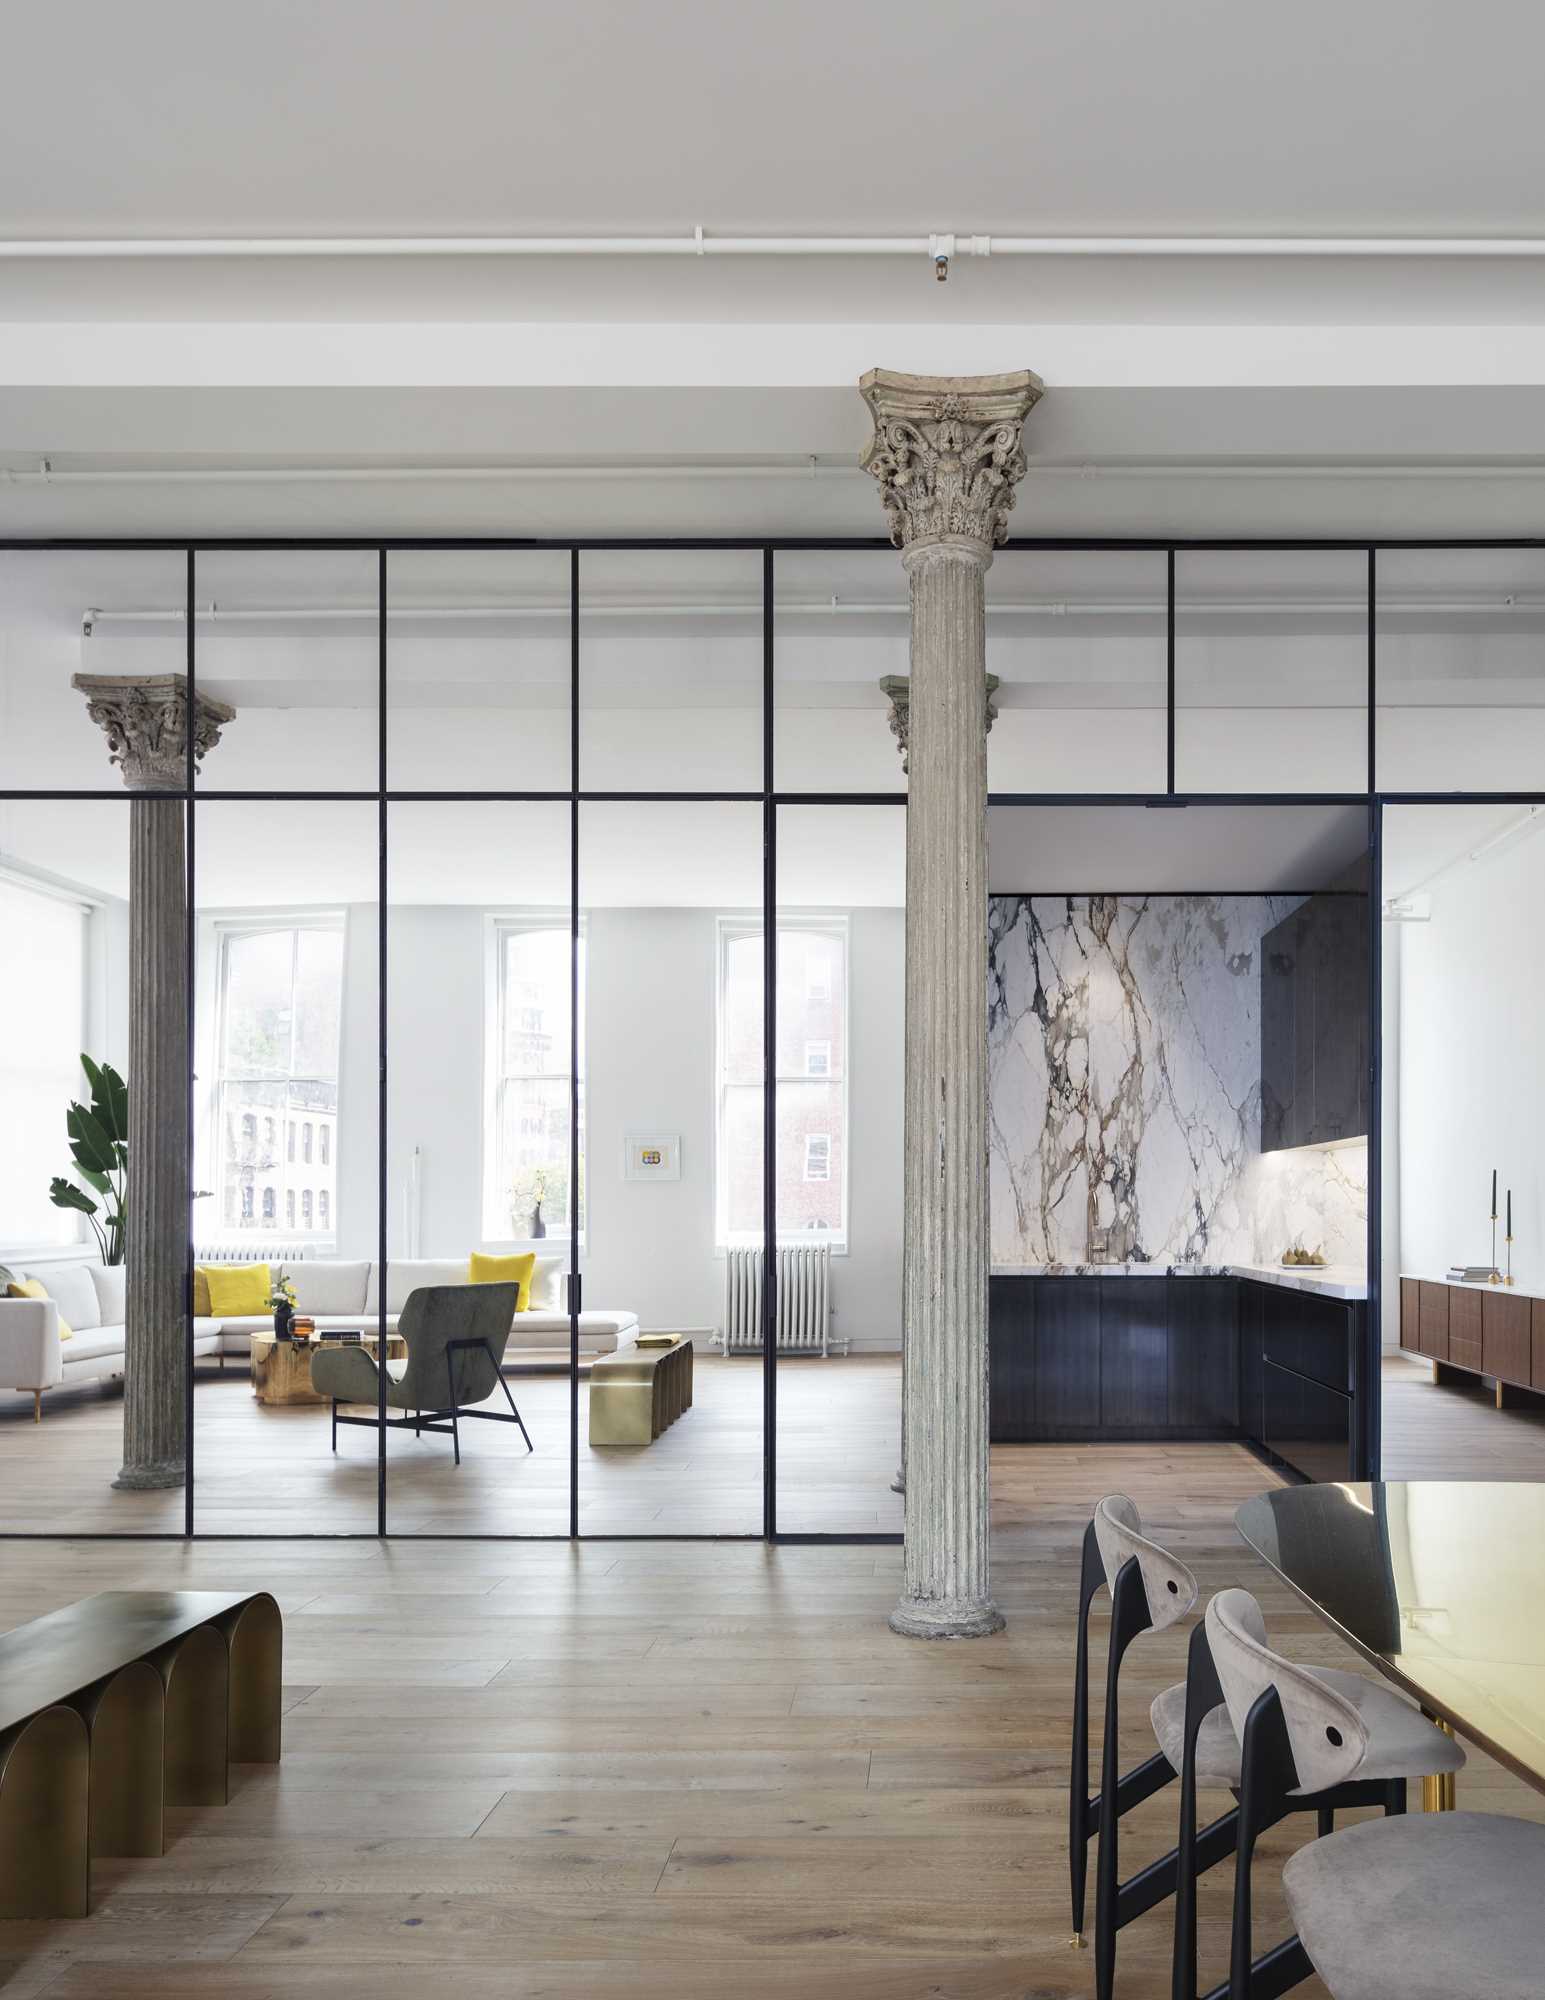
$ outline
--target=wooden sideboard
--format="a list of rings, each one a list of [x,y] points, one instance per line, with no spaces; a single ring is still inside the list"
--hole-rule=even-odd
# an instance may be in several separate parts
[[[1400,1281],[1400,1346],[1433,1361],[1436,1380],[1486,1376],[1495,1382],[1498,1407],[1503,1407],[1510,1389],[1545,1394],[1545,1301],[1505,1287],[1468,1286],[1403,1276]]]

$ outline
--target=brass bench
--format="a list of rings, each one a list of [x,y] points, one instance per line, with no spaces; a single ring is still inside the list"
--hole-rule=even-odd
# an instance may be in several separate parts
[[[597,1356],[590,1365],[588,1438],[591,1446],[648,1445],[693,1404],[693,1344],[688,1338],[667,1345],[639,1346],[620,1353]]]
[[[0,1918],[86,1916],[91,1856],[159,1856],[163,1850],[163,1806],[226,1804],[230,1762],[278,1762],[280,1754],[282,1621],[272,1595],[195,1591],[103,1592],[0,1635]]]

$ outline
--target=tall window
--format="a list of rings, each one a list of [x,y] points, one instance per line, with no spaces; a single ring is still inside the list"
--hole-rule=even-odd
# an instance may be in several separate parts
[[[80,1238],[82,1219],[75,1211],[53,1207],[47,1193],[54,1175],[69,1176],[70,1156],[65,1123],[68,1104],[86,1093],[79,1057],[85,1045],[84,1019],[87,912],[82,904],[0,877],[0,935],[10,970],[0,979],[0,1217],[7,1246],[14,1249],[72,1244]]]
[[[580,1009],[576,1041],[580,1051],[580,1199],[571,1200],[570,931],[546,918],[508,918],[492,920],[489,1043],[490,1099],[485,1154],[485,1236],[490,1240],[529,1240],[537,1234],[537,1215],[544,1234],[564,1238],[583,1225],[584,1100],[583,1092],[584,940],[580,939],[579,981]]]
[[[778,925],[777,1151],[776,1217],[779,1240],[820,1238],[841,1249],[847,1239],[847,982],[848,926],[845,918],[785,918]],[[760,1241],[763,1228],[763,932],[760,922],[725,918],[719,924],[718,1087],[716,1194],[718,1241],[727,1245]]]
[[[344,936],[342,918],[320,917],[295,922],[219,925],[213,1158],[222,1214],[238,1217],[242,1229],[276,1229],[280,1189],[287,1226],[293,1226],[300,1171],[308,1185],[299,1202],[302,1232],[317,1232],[312,1190],[319,1181],[335,1188],[336,1165],[311,1166],[313,1124],[332,1125],[337,1117]],[[302,1122],[304,1160],[296,1169],[296,1123]],[[265,1189],[260,1206],[253,1199],[254,1187]],[[278,1134],[286,1135],[281,1160]]]

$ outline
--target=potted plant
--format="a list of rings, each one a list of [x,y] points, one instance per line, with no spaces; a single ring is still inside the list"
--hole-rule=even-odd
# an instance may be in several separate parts
[[[265,1304],[273,1313],[276,1340],[285,1341],[291,1338],[295,1301],[294,1285],[282,1265],[271,1281],[271,1293]]]
[[[72,1101],[65,1120],[75,1173],[82,1185],[60,1175],[50,1181],[50,1200],[54,1206],[74,1210],[88,1217],[104,1265],[115,1266],[125,1262],[125,1194],[128,1157],[128,1103],[126,1082],[109,1063],[98,1064],[83,1052],[80,1063],[90,1086],[90,1106]]]

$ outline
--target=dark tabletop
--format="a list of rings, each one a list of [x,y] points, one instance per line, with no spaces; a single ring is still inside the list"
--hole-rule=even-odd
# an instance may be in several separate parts
[[[1267,1491],[1242,1504],[1234,1518],[1245,1540],[1279,1576],[1379,1671],[1539,1790],[1545,1790],[1545,1483],[1406,1482],[1307,1485]]]

